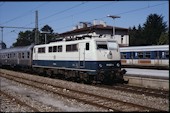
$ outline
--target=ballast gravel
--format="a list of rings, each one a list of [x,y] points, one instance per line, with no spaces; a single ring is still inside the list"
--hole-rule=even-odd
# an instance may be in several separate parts
[[[104,110],[104,109],[89,105],[85,104],[86,103],[79,102],[73,99],[69,99],[55,94],[55,95],[51,93],[30,87],[30,86],[23,85],[15,82],[11,82],[11,81],[1,77],[1,83],[2,81],[5,83],[1,84],[1,90],[5,90],[14,94],[15,95],[14,91],[15,92],[17,92],[15,96],[19,96],[24,99],[25,99],[31,103],[29,104],[34,104],[38,106],[42,106],[42,111],[110,111],[108,110]],[[112,89],[101,88],[89,85],[88,85],[61,80],[38,76],[10,71],[5,70],[1,69],[2,72],[6,72],[17,75],[17,76],[21,76],[37,80],[43,82],[51,84],[53,84],[65,87],[65,92],[70,91],[67,89],[76,89],[82,91],[84,91],[96,94],[103,96],[110,97],[110,98],[122,100],[126,102],[129,102],[150,107],[159,109],[169,111],[169,99],[165,99],[156,97],[146,96],[144,94],[140,95],[138,94],[125,92]],[[31,98],[33,100],[27,99],[31,97]],[[19,94],[17,91],[19,91],[20,90]],[[25,93],[23,92],[28,91]],[[16,86],[15,88],[13,87]]]

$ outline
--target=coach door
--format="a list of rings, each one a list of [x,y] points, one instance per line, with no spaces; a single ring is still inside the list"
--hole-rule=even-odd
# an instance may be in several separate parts
[[[84,68],[85,66],[85,43],[79,43],[79,68]]]
[[[18,54],[17,57],[17,64],[20,64],[21,57],[21,53],[20,52],[16,53]]]
[[[162,52],[160,51],[155,51],[155,55],[154,60],[155,61],[154,64],[158,66],[162,63]]]

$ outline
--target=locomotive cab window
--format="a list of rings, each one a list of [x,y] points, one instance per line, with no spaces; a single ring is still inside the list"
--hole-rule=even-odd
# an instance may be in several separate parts
[[[116,42],[112,41],[113,42],[109,41],[108,44],[109,51],[110,50],[117,50],[118,48],[118,44]]]

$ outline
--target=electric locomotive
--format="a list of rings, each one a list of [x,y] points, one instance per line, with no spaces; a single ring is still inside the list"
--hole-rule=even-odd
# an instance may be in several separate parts
[[[71,80],[88,82],[111,83],[127,83],[127,81],[124,81],[123,76],[126,72],[126,70],[121,70],[121,66],[120,53],[118,42],[110,38],[101,38],[93,36],[83,36],[81,37],[77,37],[73,39],[64,39],[60,41],[54,42],[48,43],[50,44],[35,45],[33,49],[33,53],[32,66],[34,70],[37,70],[50,75],[60,75],[62,78]]]

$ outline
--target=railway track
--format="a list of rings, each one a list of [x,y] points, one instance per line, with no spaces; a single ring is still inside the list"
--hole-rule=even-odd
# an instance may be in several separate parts
[[[115,89],[126,91],[135,93],[142,94],[149,96],[158,97],[163,98],[167,98],[168,100],[169,96],[169,91],[163,90],[154,89],[142,87],[135,86],[125,85],[121,86],[123,85],[118,85],[120,86],[114,86],[114,90]]]
[[[168,99],[169,97],[169,91],[163,90],[154,89],[142,87],[136,86],[127,85],[123,84],[124,85],[116,85],[112,86],[104,85],[97,85],[97,87],[101,87],[105,88],[118,90],[127,92],[139,94],[143,94],[147,96],[157,97],[161,98],[165,98]]]
[[[14,107],[19,108],[16,106],[20,106],[21,110],[20,108],[21,111],[12,111],[15,112],[23,112],[23,109],[25,113],[25,111],[36,112],[41,112],[39,110],[34,107],[31,106],[25,102],[24,102],[17,98],[1,90],[0,89],[1,101],[2,102],[1,105],[3,104],[4,106],[4,104],[9,106],[13,108],[16,108]]]
[[[34,80],[30,78],[20,77],[17,75],[13,75],[4,73],[0,73],[0,76],[5,78],[19,82],[23,84],[24,84],[37,88],[51,92],[55,94],[61,95],[68,98],[75,99],[82,102],[92,105],[100,107],[106,109],[110,111],[145,111],[163,111],[155,108],[152,108],[145,106],[134,104],[135,103],[126,102],[119,100],[111,98],[98,95],[92,94],[93,93],[88,93],[85,91],[81,91],[70,89],[60,86],[55,85],[51,83],[52,84],[48,84],[44,82],[36,80]]]

